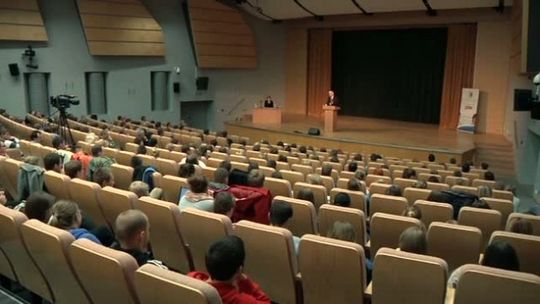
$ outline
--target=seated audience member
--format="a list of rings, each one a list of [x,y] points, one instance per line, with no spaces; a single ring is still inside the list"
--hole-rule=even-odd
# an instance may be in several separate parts
[[[483,185],[477,187],[478,189],[478,197],[482,198],[484,197],[488,197],[488,198],[492,197],[493,193],[491,187]]]
[[[0,139],[4,144],[5,148],[11,149],[20,148],[20,143],[19,139],[11,135],[9,131],[5,128],[2,126],[0,126]]]
[[[72,201],[64,200],[60,200],[53,205],[51,211],[51,216],[49,220],[49,224],[58,228],[62,229],[67,230],[73,235],[75,239],[85,238],[90,240],[96,243],[101,244],[101,243],[96,236],[85,229],[80,227],[82,223],[82,217],[81,212],[78,205]]]
[[[358,169],[358,164],[355,162],[353,161],[348,164],[348,168],[347,168],[349,172],[356,172]]]
[[[149,247],[150,233],[149,229],[150,227],[147,216],[139,210],[131,209],[120,213],[116,219],[115,224],[116,237],[118,241],[111,248],[122,251],[127,253],[134,257],[139,266],[149,263],[165,268],[161,262],[155,260]]]
[[[262,171],[256,169],[249,171],[248,178],[248,186],[255,188],[262,188],[264,185],[265,177]]]
[[[56,148],[56,153],[58,153],[62,158],[63,163],[64,165],[69,161],[70,161],[73,155],[73,153],[69,151],[66,150],[66,147],[64,139],[60,136],[58,135],[54,135],[52,139],[52,145],[55,150]]]
[[[219,168],[223,168],[225,169],[229,172],[233,171],[232,170],[232,166],[230,161],[228,160],[224,160],[220,163]]]
[[[438,178],[438,177],[431,175],[430,177],[429,175],[427,182],[436,183],[440,183],[439,179]]]
[[[90,162],[89,169],[89,180],[93,180],[93,174],[100,168],[110,168],[110,166],[116,162],[112,159],[103,155],[103,150],[101,146],[99,145],[94,145],[92,148],[92,154],[93,158]]]
[[[352,242],[355,242],[356,238],[356,234],[354,229],[352,225],[348,222],[340,221],[336,221],[328,231],[326,236],[335,239]]]
[[[146,196],[149,196],[149,186],[145,183],[141,181],[134,181],[130,184],[129,189],[129,191],[134,193],[136,194],[138,198]]]
[[[327,176],[331,177],[332,175],[332,169],[333,169],[331,165],[329,164],[324,164],[321,168],[321,175],[323,176]]]
[[[476,199],[471,205],[471,207],[483,209],[491,209],[491,208],[487,202],[485,200],[481,199]]]
[[[64,170],[65,174],[69,176],[71,179],[75,178],[84,179],[84,173],[83,169],[82,162],[77,160],[72,160],[64,164]]]
[[[457,164],[457,160],[454,158],[450,158],[449,163],[454,165]]]
[[[232,218],[232,217],[234,210],[236,200],[233,195],[228,192],[219,192],[214,198],[214,210],[213,208],[214,213],[222,214],[228,216],[226,217]]]
[[[462,170],[460,170],[464,173],[469,173],[470,171],[471,164],[468,162],[464,163],[462,166]]]
[[[419,254],[427,254],[427,242],[425,230],[421,228],[417,227],[409,227],[402,232],[399,238],[399,248],[401,251],[414,253]]]
[[[431,162],[435,162],[435,155],[433,154],[429,154],[428,157],[428,161]]]
[[[36,131],[32,131],[30,135],[30,141],[34,143],[41,143],[41,131],[35,130]]]
[[[259,167],[258,163],[254,162],[249,162],[248,165],[247,172],[249,173],[254,170],[258,170],[259,168]]]
[[[404,169],[402,174],[402,178],[407,179],[417,179],[416,171],[415,170],[410,168],[405,168],[407,169]]]
[[[353,158],[354,161],[363,161],[363,157],[360,153],[356,153]]]
[[[231,179],[230,182],[232,185],[228,190],[237,200],[233,220],[235,222],[243,219],[265,224],[268,224],[268,215],[272,200],[272,196],[269,190],[264,187],[265,175],[259,170],[252,170],[247,176],[247,186],[235,183]],[[232,175],[235,171],[233,170]]]
[[[426,182],[424,181],[419,180],[415,182],[412,186],[413,188],[422,189],[427,189],[427,185],[428,186]]]
[[[75,145],[74,148],[74,153],[72,157],[72,160],[77,160],[81,162],[82,163],[83,173],[83,179],[85,179],[86,180],[89,174],[90,163],[93,157],[84,152],[80,145]]]
[[[309,202],[314,203],[315,201],[314,194],[312,190],[308,188],[303,188],[299,190],[296,196],[296,199],[299,199],[309,201]]]
[[[372,174],[373,175],[380,176],[384,176],[384,172],[383,168],[379,167],[378,167],[376,168],[375,168]]]
[[[272,204],[270,209],[269,218],[271,226],[282,227],[289,221],[289,219],[293,217],[293,211],[292,207],[289,202],[279,200],[275,200]],[[299,243],[300,245],[300,238],[293,235],[293,243],[296,253],[298,253]]]
[[[51,208],[55,201],[55,197],[45,192],[41,191],[37,191],[30,194],[27,199],[24,208],[24,212],[28,219],[36,219],[44,223],[48,223],[49,219],[51,215]]]
[[[351,203],[351,199],[349,195],[346,193],[340,192],[338,193],[337,193],[334,199],[334,205],[340,206],[343,207],[350,207]]]
[[[520,218],[518,218],[511,222],[510,227],[510,231],[516,233],[524,234],[529,235],[533,235],[533,227],[532,223],[528,220]]]
[[[312,185],[323,185],[323,182],[321,176],[317,174],[310,174],[309,176],[308,174],[307,182]]]
[[[282,154],[278,155],[278,157],[277,161],[280,162],[286,163],[288,162],[288,158],[284,155],[280,155]]]
[[[365,179],[365,172],[362,170],[357,170],[354,175],[355,179],[359,180],[360,181],[364,181]]]
[[[494,241],[489,244],[485,250],[481,264],[485,266],[507,270],[514,271],[519,271],[519,262],[518,257],[515,250],[509,243],[502,241]],[[460,278],[463,273],[463,266],[461,266],[454,270],[454,272],[450,276],[448,280],[448,285],[455,288]]]
[[[206,166],[203,162],[199,160],[199,157],[196,152],[192,152],[180,161],[180,164],[184,164],[184,163],[188,164],[192,164],[192,165],[201,167],[202,168],[206,168]]]
[[[46,155],[45,156],[43,160],[45,170],[50,171],[48,170],[54,171],[58,173],[63,173],[63,165],[62,156],[56,153],[50,153]]]
[[[354,178],[351,178],[347,183],[347,190],[356,191],[360,191],[365,193],[365,189],[366,190],[363,184],[358,180]]]
[[[145,145],[140,144],[137,148],[136,153],[136,154],[145,155],[147,154],[147,149]]]
[[[272,172],[271,176],[272,178],[283,179],[283,177],[281,173],[282,172],[277,171],[273,171],[275,172]]]
[[[208,274],[201,272],[190,272],[188,276],[207,282],[217,290],[221,298],[222,304],[271,304],[270,298],[262,291],[260,287],[243,273],[243,269],[245,257],[245,251],[243,242],[238,236],[228,236],[213,243],[207,251],[205,259]]]
[[[114,177],[110,169],[111,168],[106,168],[105,167],[97,169],[93,175],[93,180],[91,180],[101,186],[102,188],[107,186],[114,187],[115,181],[114,182]]]
[[[421,220],[422,216],[421,209],[414,205],[413,206],[409,206],[403,211],[402,216],[405,216],[415,218]]]
[[[195,175],[195,167],[193,164],[189,163],[185,163],[180,165],[178,175],[180,176],[178,177],[186,178],[193,177],[191,176]]]
[[[18,196],[15,200],[15,204],[19,203],[26,199],[30,194],[36,191],[46,191],[43,180],[44,169],[38,166],[39,159],[34,156],[27,156],[23,158],[23,164],[20,166],[17,178],[17,186]],[[61,173],[61,161],[60,156],[55,153],[50,153],[52,156],[47,155],[44,160],[47,160],[47,167],[51,169],[56,169],[60,168],[59,173]]]
[[[495,181],[495,176],[493,172],[489,171],[488,171],[484,173],[484,179],[490,181]]]
[[[460,170],[456,170],[453,172],[453,176],[456,177],[462,177],[462,172]]]
[[[402,196],[402,190],[400,186],[398,185],[392,185],[387,189],[386,189],[385,193],[386,195],[397,196]]]
[[[277,165],[277,162],[275,160],[271,159],[270,159],[268,160],[267,161],[266,166],[272,168],[276,169]]]
[[[489,166],[489,164],[485,162],[482,162],[481,165],[481,169],[484,170],[488,170]]]
[[[189,191],[180,199],[179,206],[180,210],[190,207],[205,211],[212,212],[214,205],[214,200],[212,196],[208,193],[208,182],[205,176],[199,175],[195,175],[187,179],[190,187]]]

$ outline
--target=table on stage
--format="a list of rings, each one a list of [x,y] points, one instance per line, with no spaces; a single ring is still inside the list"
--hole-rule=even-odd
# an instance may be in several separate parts
[[[282,120],[282,112],[280,108],[267,108],[261,107],[263,108],[254,108],[252,114],[253,118],[252,120],[254,124],[281,124]]]

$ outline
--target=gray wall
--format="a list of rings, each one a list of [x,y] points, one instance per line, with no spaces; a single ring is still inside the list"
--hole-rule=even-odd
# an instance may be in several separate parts
[[[43,44],[32,44],[36,49],[39,72],[51,73],[49,81],[49,91],[51,95],[66,93],[76,95],[80,98],[82,104],[69,110],[72,114],[81,115],[88,114],[86,103],[85,72],[94,71],[108,71],[107,90],[108,114],[99,116],[107,119],[120,115],[135,117],[143,115],[155,120],[178,122],[180,118],[180,101],[214,100],[209,118],[209,127],[213,129],[221,129],[225,121],[232,120],[249,112],[255,101],[269,94],[277,101],[284,101],[284,64],[285,36],[284,25],[277,25],[262,21],[248,15],[244,16],[254,31],[256,39],[260,65],[254,70],[200,70],[196,66],[189,35],[180,0],[145,0],[146,5],[163,28],[166,46],[166,56],[162,58],[96,57],[89,55],[81,23],[74,0],[56,0],[52,1],[40,0],[40,4],[50,42]],[[0,107],[5,109],[11,114],[22,117],[27,111],[25,97],[24,79],[22,75],[16,78],[9,75],[8,63],[18,63],[22,73],[29,71],[24,66],[21,55],[28,43],[0,42]],[[166,111],[151,111],[151,98],[150,81],[151,71],[171,71],[170,82],[181,81],[181,95],[173,94],[171,85],[170,94],[171,107]],[[206,76],[210,78],[209,90],[205,92],[196,92],[194,79],[198,76]],[[230,109],[241,100],[244,100],[236,110],[229,114]],[[181,67],[181,74],[177,75],[174,71],[175,66]]]

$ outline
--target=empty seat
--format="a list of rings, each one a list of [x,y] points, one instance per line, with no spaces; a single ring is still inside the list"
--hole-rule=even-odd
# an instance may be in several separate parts
[[[288,197],[280,196],[276,196],[273,201],[279,200],[288,202],[291,206],[293,210],[293,216],[287,222],[284,227],[290,230],[293,235],[300,237],[305,234],[314,234],[318,231],[317,227],[317,223],[316,212],[314,205],[310,202],[305,200],[296,199]]]
[[[356,241],[357,244],[364,246],[367,240],[366,223],[366,219],[363,211],[357,209],[325,204],[319,208],[319,223],[320,233],[322,236],[326,236],[336,221],[341,221],[350,223],[355,231]]]
[[[369,187],[369,190],[370,194],[385,194],[387,190],[387,189],[391,187],[391,184],[376,183],[372,183]]]
[[[50,302],[54,302],[48,283],[30,256],[22,240],[20,232],[20,227],[28,218],[22,213],[0,205],[0,247],[7,258],[10,261],[18,281],[22,286]]]
[[[449,204],[445,203],[433,202],[422,200],[418,200],[413,204],[421,210],[422,215],[421,220],[427,228],[434,221],[442,222],[446,222],[453,218],[453,206]]]
[[[442,191],[446,191],[450,189],[450,187],[449,185],[445,183],[441,183],[427,182],[427,189],[432,190]]]
[[[54,171],[46,171],[44,174],[44,184],[47,190],[51,195],[55,196],[57,200],[63,199],[68,200],[71,198],[69,191],[69,187],[70,179],[67,175],[61,174]]]
[[[104,216],[99,200],[99,194],[101,191],[101,187],[96,183],[83,180],[77,178],[70,180],[68,186],[70,194],[73,201],[77,202],[79,206],[83,213],[89,216],[95,225],[99,226],[107,226],[109,225]]]
[[[409,204],[409,205],[413,205],[417,200],[427,200],[431,194],[431,190],[427,189],[421,189],[409,187],[404,189],[403,194],[403,195],[407,200]]]
[[[175,176],[167,175],[162,177],[161,183],[161,187],[163,190],[163,200],[173,203],[178,204],[181,190],[182,186],[183,187],[189,188],[186,178],[182,178]]]
[[[370,216],[378,212],[386,213],[390,214],[401,215],[408,205],[407,198],[380,194],[374,194],[371,196],[370,209]]]
[[[138,202],[138,208],[147,215],[152,232],[150,235],[150,239],[154,256],[170,268],[183,273],[187,273],[193,269],[189,250],[182,236],[180,228],[180,211],[177,205],[172,203],[151,198],[152,197],[141,197]]]
[[[509,191],[497,190],[493,190],[492,189],[493,193],[492,197],[495,198],[508,200],[513,201],[514,197],[513,193]]]
[[[502,230],[505,226],[509,216],[513,211],[514,210],[514,206],[513,202],[508,200],[503,199],[491,198],[486,198],[488,197],[482,199],[489,205],[491,209],[499,211],[501,214],[501,228]]]
[[[116,159],[117,163],[126,166],[130,166],[131,164],[131,160],[136,154],[132,152],[126,151],[118,151],[116,155]]]
[[[519,219],[523,219],[528,221],[532,223],[533,229],[533,235],[540,236],[540,216],[518,213],[511,213],[508,218],[506,225],[506,229],[505,230],[509,231],[511,227],[512,222],[515,220]]]
[[[298,172],[287,170],[279,170],[279,171],[282,175],[283,179],[288,180],[292,186],[298,182],[304,182],[305,180],[305,176],[302,172]]]
[[[139,303],[135,290],[133,280],[134,274],[138,267],[136,260],[127,253],[109,248],[95,243],[87,239],[80,239],[73,242],[69,247],[69,254],[73,263],[74,269],[83,287],[87,291],[92,303]]]
[[[366,276],[365,255],[362,246],[354,243],[313,235],[305,235],[300,242],[299,269],[302,276],[303,297],[304,303],[318,304],[337,303],[363,303],[364,299],[364,291],[366,283]]]
[[[394,178],[393,184],[400,186],[401,189],[404,189],[408,187],[412,187],[413,185],[417,183],[417,181],[412,179],[398,178]]]
[[[469,179],[465,177],[447,176],[446,175],[445,182],[447,184],[451,187],[455,185],[462,185],[466,186],[470,185],[470,183]]]
[[[371,175],[367,175],[365,179],[366,185],[369,187],[372,183],[376,183],[391,184],[392,182],[391,178],[387,176],[374,175],[370,174]]]
[[[312,166],[302,165],[298,164],[295,164],[291,165],[291,170],[294,171],[304,173],[302,174],[307,175],[313,173],[313,169]]]
[[[257,282],[272,300],[278,303],[297,303],[298,296],[297,268],[297,261],[291,233],[286,228],[275,227],[243,220],[237,223],[234,228],[236,234],[244,241],[246,256],[244,267],[244,272]]]
[[[157,167],[157,170],[163,175],[173,175],[173,176],[178,174],[179,168],[178,162],[174,161],[175,160],[161,158],[157,158],[155,162]]]
[[[399,245],[399,237],[404,230],[410,227],[422,227],[422,223],[417,219],[408,217],[382,213],[375,213],[371,218],[370,222],[371,250],[371,256],[373,257],[381,247],[397,248]]]
[[[497,184],[495,181],[479,179],[474,179],[472,182],[472,186],[474,187],[483,186],[487,186],[491,188],[494,188]]]
[[[180,229],[183,239],[190,251],[193,263],[194,270],[201,271],[206,271],[205,258],[205,254],[212,243],[228,235],[231,235],[233,230],[231,221],[227,216],[204,211],[192,208],[185,208],[180,214]]]
[[[131,183],[133,179],[133,173],[134,169],[132,167],[124,165],[118,164],[112,164],[111,167],[111,173],[113,174],[115,182],[115,187],[120,189],[127,190],[128,190]]]
[[[137,293],[141,304],[152,304],[156,303],[165,304],[181,303],[200,304],[221,304],[222,302],[219,294],[216,289],[209,284],[200,280],[189,277],[185,275],[161,268],[150,264],[146,264],[139,268],[135,273],[134,281]]]
[[[470,263],[477,263],[482,251],[482,233],[479,228],[438,222],[433,222],[429,227],[427,235],[428,247],[428,255],[435,256],[444,259],[447,263],[451,271],[462,265]]]
[[[138,197],[134,193],[127,191],[110,187],[104,187],[99,194],[99,202],[105,218],[111,228],[115,231],[115,222],[118,215],[124,211],[135,208]]]
[[[463,272],[457,284],[454,299],[454,304],[467,304],[472,303],[485,304],[508,303],[531,304],[537,303],[540,296],[540,277],[530,274],[499,269],[477,265],[467,265],[462,268]]]
[[[273,196],[283,196],[290,197],[292,193],[292,189],[291,184],[288,180],[284,179],[280,179],[276,178],[266,177],[264,183],[264,188],[267,188]]]
[[[446,262],[440,258],[400,251],[388,248],[381,248],[377,253],[374,260],[372,299],[373,303],[443,303],[446,295],[446,287],[448,272]]]
[[[499,211],[486,209],[482,209],[471,207],[461,207],[458,217],[458,224],[463,225],[478,227],[482,231],[483,241],[484,246],[487,244],[493,231],[500,229],[501,223],[501,215]]]
[[[68,247],[75,239],[69,231],[56,228],[36,220],[28,220],[21,225],[21,232],[25,245],[33,260],[46,278],[54,296],[54,303],[90,303],[88,296],[82,287],[78,279],[73,270],[72,262],[68,253]]]
[[[348,194],[351,199],[351,203],[350,207],[355,208],[361,210],[365,213],[367,212],[366,201],[366,197],[364,193],[357,191],[353,191],[345,189],[337,188],[333,188],[330,192],[330,202],[333,203],[334,201],[335,196],[339,193],[344,193]]]
[[[314,195],[314,201],[315,199],[314,205],[317,211],[321,205],[328,203],[327,194],[327,192],[325,187],[320,185],[314,185],[302,182],[297,182],[293,187],[294,197],[296,197],[299,191],[302,189],[306,188],[311,189]]]
[[[491,236],[490,243],[496,241],[503,241],[509,243],[515,250],[517,254],[519,263],[519,270],[522,272],[526,272],[538,275],[540,275],[540,236],[535,236],[503,231],[495,231]]]

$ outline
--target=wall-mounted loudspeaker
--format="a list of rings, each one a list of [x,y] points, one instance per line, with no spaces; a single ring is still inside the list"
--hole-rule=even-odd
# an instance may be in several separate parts
[[[180,83],[178,82],[174,82],[173,85],[173,89],[174,93],[180,93]]]
[[[196,84],[197,90],[202,91],[204,91],[208,89],[209,78],[207,77],[198,77],[196,80]]]
[[[13,64],[9,64],[9,68],[11,76],[19,76],[20,74],[19,68],[17,63],[11,63]]]

